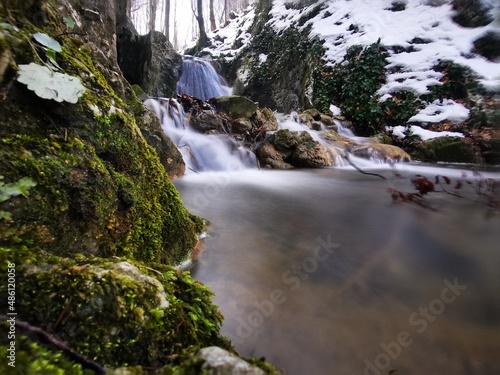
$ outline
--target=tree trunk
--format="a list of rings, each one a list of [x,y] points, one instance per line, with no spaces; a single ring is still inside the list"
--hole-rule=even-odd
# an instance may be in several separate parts
[[[216,22],[214,10],[214,0],[210,0],[209,4],[209,8],[210,14],[209,13],[210,21],[210,25],[211,31],[214,31],[216,28]]]
[[[170,0],[165,0],[165,5],[164,24],[164,33],[168,40],[170,40],[169,32],[170,26]]]
[[[203,12],[203,1],[201,0],[197,0],[197,13],[196,17],[198,25],[199,31],[199,35],[198,46],[199,50],[200,50],[206,46],[208,42],[208,38],[205,30]]]
[[[155,30],[156,14],[157,4],[157,0],[149,0],[149,31],[153,31]]]

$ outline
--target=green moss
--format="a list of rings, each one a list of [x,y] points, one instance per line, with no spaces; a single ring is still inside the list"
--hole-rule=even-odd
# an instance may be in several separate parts
[[[10,367],[7,360],[0,361],[0,371],[2,374],[35,375],[92,375],[93,372],[83,369],[81,365],[73,362],[67,358],[60,352],[56,352],[52,351],[24,335],[18,334],[16,337],[16,356],[15,367]],[[6,353],[9,345],[2,336],[2,341],[0,345],[0,349],[2,353]]]
[[[16,311],[22,311],[22,319],[53,333],[68,343],[75,350],[102,364],[111,366],[134,365],[150,366],[165,363],[168,357],[180,353],[188,347],[192,350],[206,346],[216,345],[231,349],[229,342],[218,335],[219,328],[223,317],[211,301],[212,294],[207,287],[192,279],[187,271],[183,273],[159,264],[156,270],[137,263],[78,256],[76,260],[52,257],[51,263],[46,263],[41,256],[36,265],[16,266]],[[3,311],[7,311],[6,299],[0,303]],[[6,292],[3,285],[0,292]]]
[[[475,153],[471,146],[467,144],[463,138],[451,137],[441,137],[439,138],[421,143],[415,156],[419,160],[431,162],[469,163],[475,163],[478,161]]]

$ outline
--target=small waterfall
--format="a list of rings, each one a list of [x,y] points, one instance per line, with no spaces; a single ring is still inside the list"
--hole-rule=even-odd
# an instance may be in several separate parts
[[[241,145],[236,140],[224,135],[207,135],[199,133],[192,129],[188,119],[181,104],[176,99],[166,99],[162,100],[148,99],[143,103],[155,113],[160,120],[163,130],[177,146],[183,157],[187,171],[201,172],[202,171],[228,171],[241,170],[257,166],[256,157],[252,152]]]
[[[209,61],[208,61],[190,56],[184,56],[182,68],[182,74],[177,86],[177,94],[185,94],[196,97],[202,100],[207,100],[211,98],[230,95],[232,90],[221,76],[216,71]]]

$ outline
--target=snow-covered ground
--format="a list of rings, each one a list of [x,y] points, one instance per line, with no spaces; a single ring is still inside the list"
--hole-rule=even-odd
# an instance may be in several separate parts
[[[473,42],[490,31],[500,31],[500,0],[482,0],[491,7],[491,14],[496,19],[487,26],[474,28],[463,28],[452,20],[454,13],[450,0],[406,0],[405,10],[395,12],[390,10],[393,0],[320,0],[308,7],[298,10],[286,6],[291,0],[274,0],[269,23],[276,31],[283,30],[293,24],[300,28],[312,27],[311,36],[317,36],[325,41],[326,54],[325,58],[328,63],[333,65],[342,61],[348,48],[354,45],[369,45],[380,40],[382,45],[389,46],[413,47],[413,51],[398,53],[389,51],[388,68],[399,66],[398,72],[388,74],[386,82],[379,90],[380,102],[389,99],[392,93],[403,90],[412,91],[418,96],[429,92],[429,87],[433,85],[441,85],[442,74],[431,69],[440,61],[449,60],[471,68],[477,76],[479,81],[487,90],[496,91],[500,90],[500,61],[492,62],[474,52]],[[254,12],[250,7],[246,12],[235,19],[226,27],[216,32],[220,39],[215,38],[215,49],[209,51],[214,55],[236,55],[250,39],[249,28],[253,22]],[[468,117],[470,111],[461,104],[448,98],[441,102],[437,101],[430,103],[416,115],[411,118],[409,122],[427,124],[448,120],[454,123],[464,122]],[[297,26],[299,19],[320,4],[324,4],[323,9],[315,16],[301,26]],[[240,37],[242,42],[236,49],[233,42]]]

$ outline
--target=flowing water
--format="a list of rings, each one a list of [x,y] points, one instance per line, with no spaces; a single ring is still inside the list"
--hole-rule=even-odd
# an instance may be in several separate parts
[[[209,61],[203,59],[190,56],[184,56],[182,70],[182,74],[178,83],[177,84],[177,94],[185,94],[196,97],[203,100],[207,100],[211,98],[230,95],[232,91],[223,78],[218,74]]]
[[[457,169],[402,165],[395,166],[404,178],[392,178],[390,168],[380,172],[390,177],[388,181],[361,174],[351,168],[328,168],[316,170],[275,171],[263,170],[193,174],[175,181],[186,206],[194,213],[209,219],[211,235],[205,242],[204,252],[192,271],[194,277],[208,285],[215,293],[214,301],[225,315],[222,333],[231,339],[241,355],[264,357],[288,374],[388,374],[392,369],[402,374],[500,374],[500,213],[487,207],[470,188],[466,199],[435,192],[428,201],[429,207],[393,202],[387,191],[388,186],[411,192],[410,177],[417,173],[430,176],[445,175],[458,180],[463,172]],[[500,178],[499,174],[485,172],[482,176]]]
[[[424,374],[500,374],[500,212],[486,205],[476,190],[484,191],[485,178],[500,180],[499,172],[466,173],[468,181],[459,192],[463,199],[446,193],[431,193],[424,206],[393,202],[387,188],[415,192],[410,180],[417,173],[433,179],[437,175],[450,177],[453,183],[444,187],[451,191],[464,172],[457,168],[403,164],[390,166],[350,157],[358,165],[371,172],[385,174],[386,180],[360,173],[337,159],[337,167],[312,170],[275,171],[255,169],[255,156],[227,136],[201,135],[191,129],[181,106],[175,100],[149,101],[145,102],[158,115],[165,131],[178,146],[190,171],[198,171],[175,181],[187,208],[192,212],[210,220],[211,235],[205,241],[204,251],[192,271],[195,277],[209,286],[215,293],[214,301],[225,315],[222,333],[230,338],[241,355],[263,357],[291,375],[370,374]],[[189,90],[200,82],[205,87],[224,86],[205,61],[186,58],[179,91],[206,99],[220,94]],[[290,116],[280,120],[281,129],[307,130]],[[359,142],[363,140],[337,124],[342,134]]]

